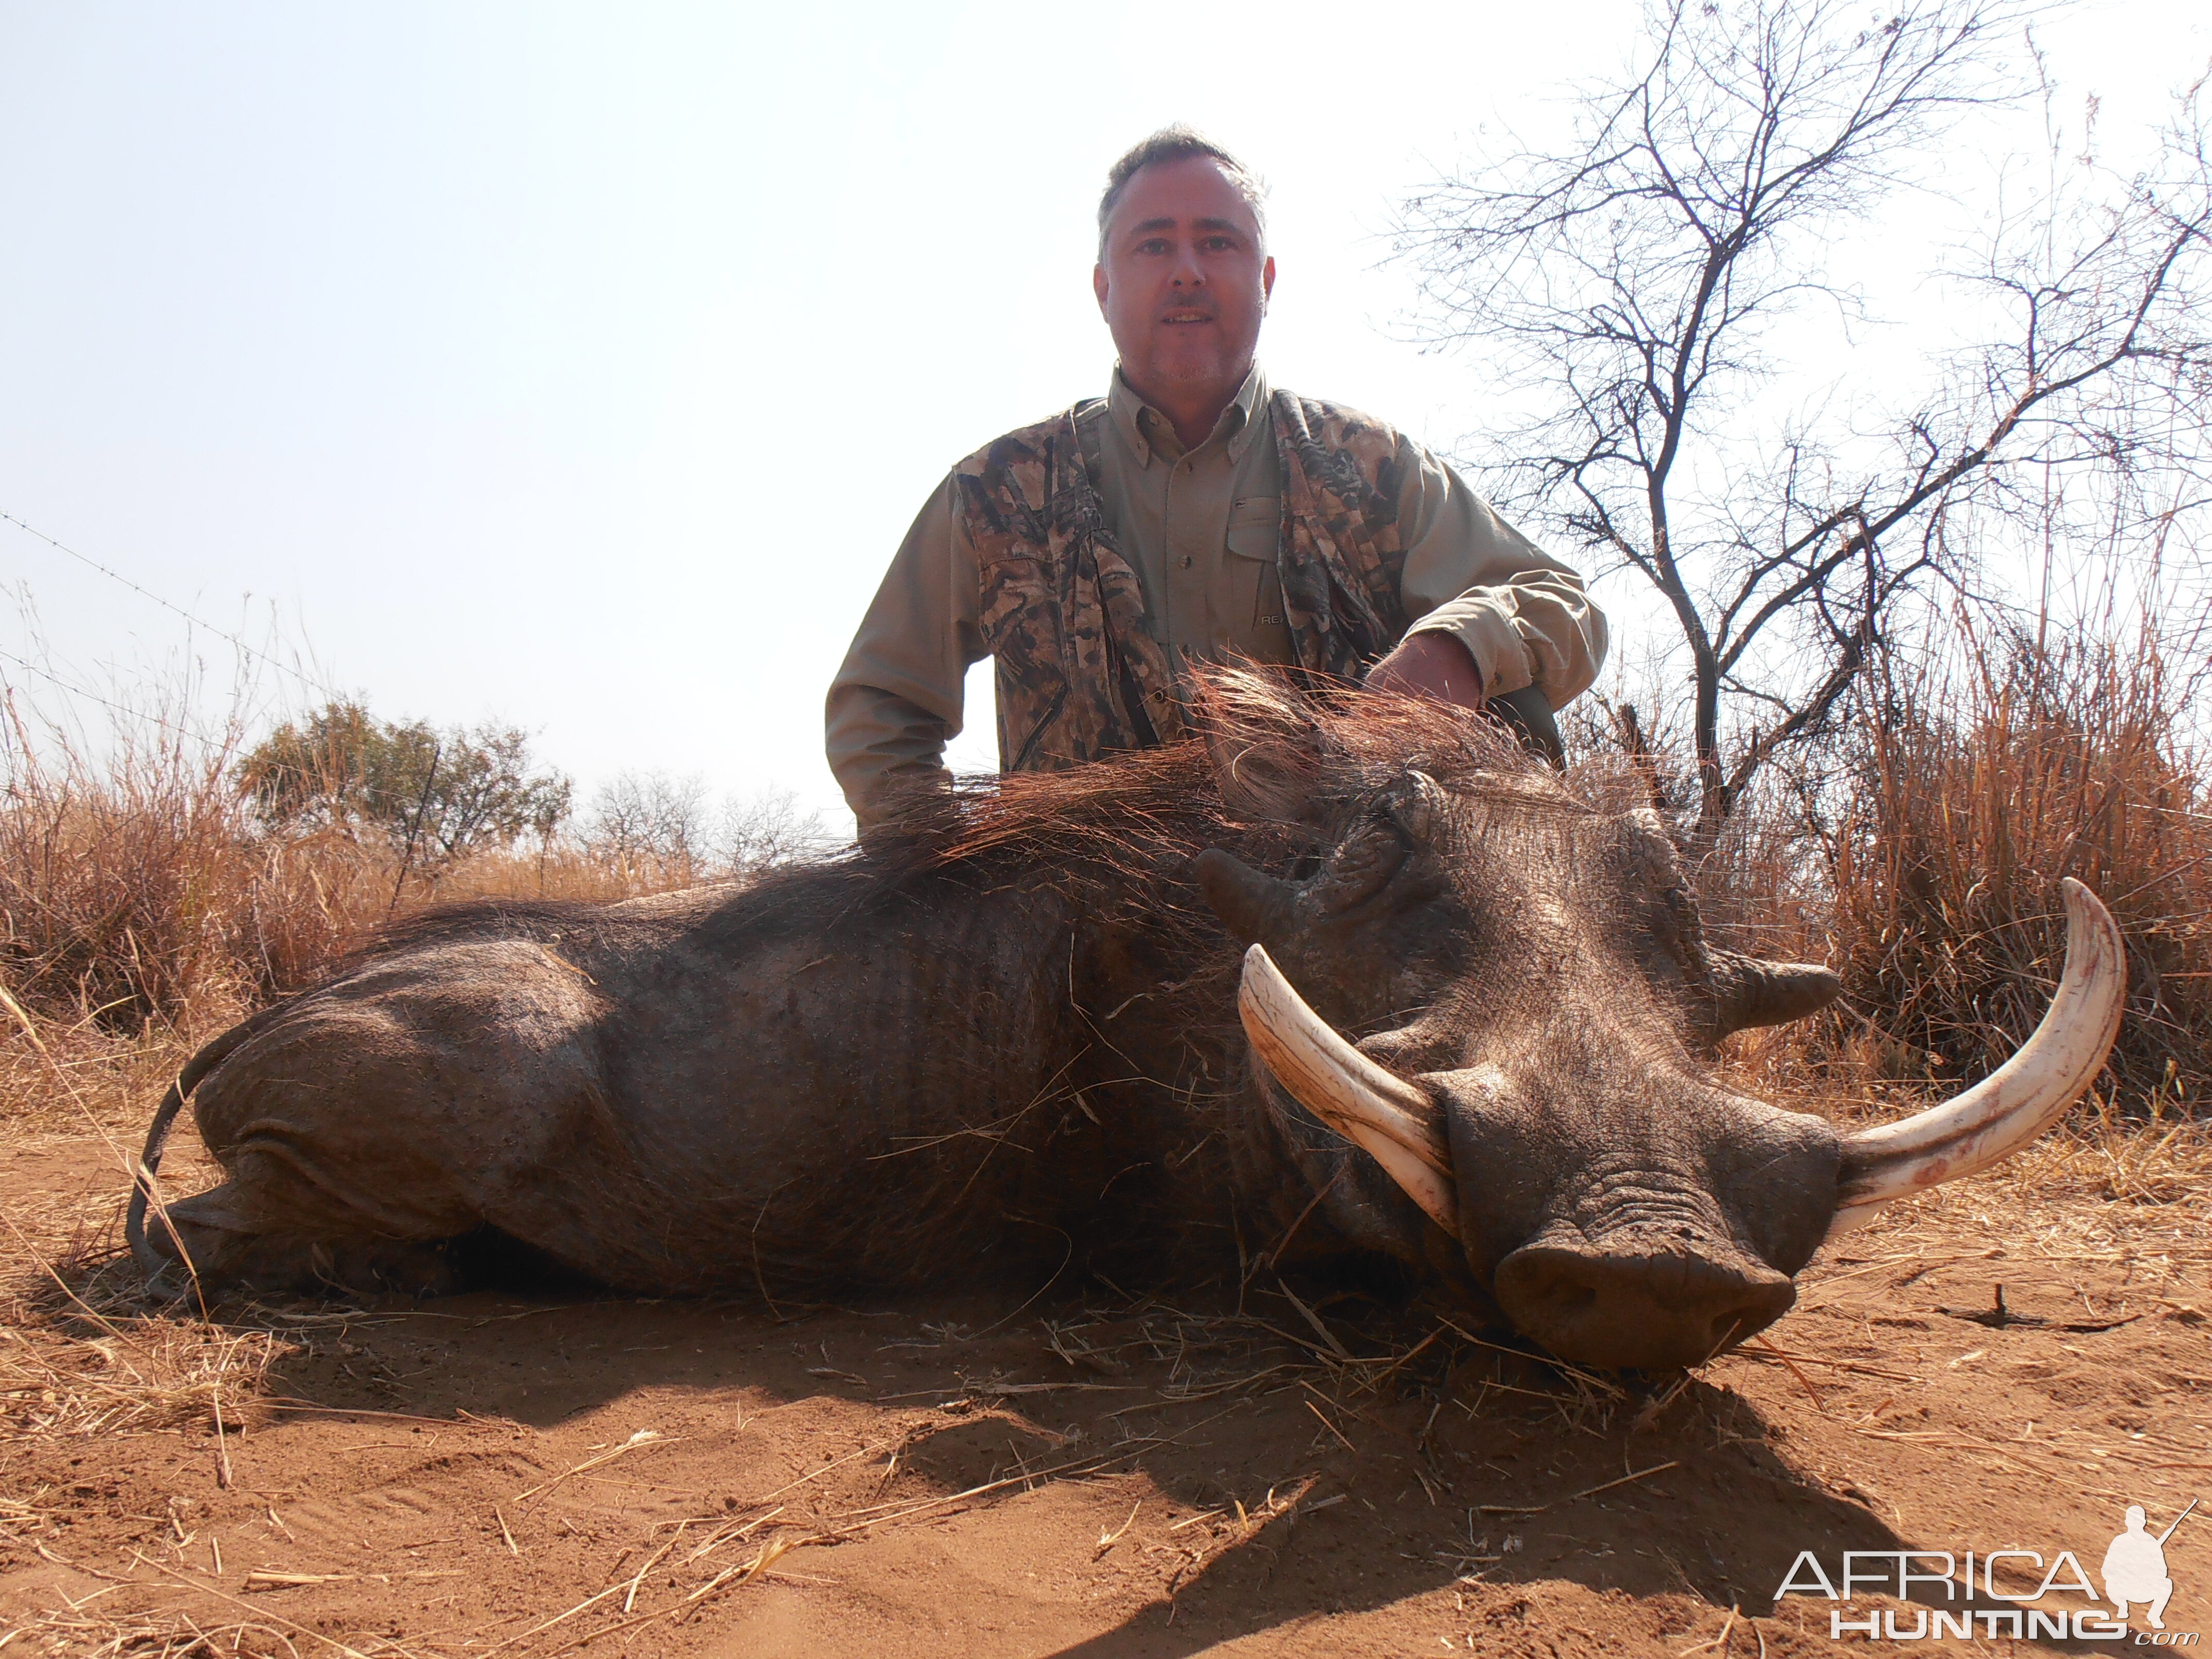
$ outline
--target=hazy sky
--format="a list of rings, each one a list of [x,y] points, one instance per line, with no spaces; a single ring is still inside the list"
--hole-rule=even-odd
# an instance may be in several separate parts
[[[1089,291],[1096,194],[1113,155],[1156,125],[1190,118],[1246,154],[1267,178],[1280,279],[1261,354],[1278,381],[1365,407],[1442,446],[1482,424],[1485,390],[1463,360],[1419,353],[1397,322],[1412,296],[1378,241],[1393,198],[1449,164],[1481,124],[1539,134],[1561,121],[1560,81],[1620,61],[1638,13],[1628,3],[1226,7],[492,5],[68,6],[0,3],[0,507],[222,629],[308,646],[334,685],[393,715],[518,722],[586,787],[629,767],[703,773],[719,791],[792,787],[811,806],[837,800],[821,755],[821,696],[892,549],[946,465],[993,435],[1104,388],[1111,348]],[[98,690],[180,660],[189,628],[177,615],[0,522],[0,579],[28,595],[58,674]],[[2147,116],[2212,52],[2203,4],[2118,0],[2063,14],[2039,31],[2070,95],[2101,92],[2107,131]],[[966,761],[990,763],[990,708],[972,702]],[[33,655],[21,624],[0,613],[0,650]],[[1614,596],[1633,650],[1639,605]],[[52,689],[3,659],[10,684]],[[264,692],[309,702],[280,676]]]

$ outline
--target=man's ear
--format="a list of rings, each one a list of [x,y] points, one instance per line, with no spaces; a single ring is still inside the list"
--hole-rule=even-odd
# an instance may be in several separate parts
[[[1276,278],[1276,264],[1273,255],[1268,255],[1264,259],[1262,270],[1262,288],[1263,312],[1267,304],[1272,298],[1272,290]]]
[[[1102,261],[1094,264],[1094,292],[1102,316],[1107,315],[1107,302],[1109,289],[1109,280],[1105,267]]]
[[[1306,701],[1281,675],[1245,668],[1215,672],[1203,678],[1193,708],[1194,722],[1202,733],[1226,810],[1232,817],[1247,822],[1296,823],[1305,817],[1320,779],[1325,740]]]

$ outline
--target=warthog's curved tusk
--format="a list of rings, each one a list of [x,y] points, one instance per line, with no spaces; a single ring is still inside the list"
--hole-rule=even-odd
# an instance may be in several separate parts
[[[1887,1202],[1988,1167],[2018,1151],[2048,1128],[2094,1080],[2115,1039],[2125,1000],[2125,965],[2121,935],[2108,910],[2084,885],[2069,878],[2060,884],[2068,919],[2068,944],[2061,983],[2048,1012],[2027,1042],[1990,1078],[1952,1101],[1910,1118],[1855,1134],[1845,1140],[1832,1237],[1860,1224]]]
[[[1238,1000],[1239,1012],[1251,1045],[1264,1066],[1287,1092],[1323,1122],[1370,1154],[1420,1208],[1449,1233],[1458,1237],[1455,1194],[1448,1149],[1436,1106],[1419,1091],[1362,1054],[1311,1010],[1276,967],[1263,946],[1255,944],[1246,953]]]

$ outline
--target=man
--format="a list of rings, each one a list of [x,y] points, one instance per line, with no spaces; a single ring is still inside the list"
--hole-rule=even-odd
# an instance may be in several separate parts
[[[827,711],[829,760],[864,830],[907,788],[943,778],[945,742],[960,729],[965,669],[986,654],[996,656],[1000,766],[1006,771],[1068,766],[1182,735],[1182,693],[1193,663],[1239,656],[1498,713],[1540,746],[1557,746],[1552,712],[1591,684],[1607,651],[1607,625],[1574,574],[1522,536],[1423,447],[1369,416],[1267,386],[1255,353],[1274,276],[1258,180],[1226,151],[1180,125],[1153,134],[1115,163],[1102,202],[1094,290],[1120,356],[1109,394],[1003,438],[958,465],[914,521],[831,686]]]

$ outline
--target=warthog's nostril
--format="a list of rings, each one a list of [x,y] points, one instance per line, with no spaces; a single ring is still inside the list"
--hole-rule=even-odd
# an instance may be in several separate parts
[[[1699,1247],[1669,1239],[1631,1237],[1592,1243],[1555,1236],[1510,1254],[1497,1269],[1494,1289],[1501,1306],[1517,1328],[1568,1361],[1608,1368],[1666,1369],[1697,1364],[1763,1328],[1792,1305],[1795,1291],[1790,1278],[1723,1247]]]

